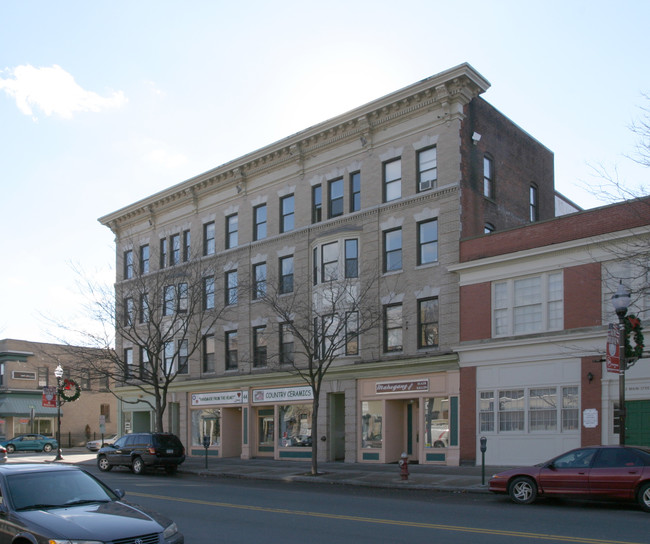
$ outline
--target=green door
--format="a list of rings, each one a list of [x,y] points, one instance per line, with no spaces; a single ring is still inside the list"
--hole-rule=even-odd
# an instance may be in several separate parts
[[[630,445],[646,446],[650,446],[650,400],[640,400],[638,401],[626,401],[627,414],[626,421],[626,443]]]

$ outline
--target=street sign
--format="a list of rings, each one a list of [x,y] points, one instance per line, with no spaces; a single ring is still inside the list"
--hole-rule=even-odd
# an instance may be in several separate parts
[[[56,400],[56,387],[44,387],[43,389],[42,406],[44,407],[55,408],[57,407]]]
[[[617,324],[610,323],[609,326],[606,355],[606,366],[607,372],[614,373],[620,373],[620,342],[619,325]]]

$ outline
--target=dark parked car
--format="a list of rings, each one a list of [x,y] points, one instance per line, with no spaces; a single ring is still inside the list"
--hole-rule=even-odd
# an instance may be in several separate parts
[[[55,542],[112,542],[152,544],[184,544],[184,538],[174,522],[161,515],[121,501],[124,494],[121,490],[112,490],[102,482],[78,467],[66,465],[40,464],[7,464],[0,467],[0,489],[3,499],[0,503],[0,543],[25,542],[44,544]]]
[[[9,440],[0,442],[1,445],[5,447],[8,453],[12,453],[15,451],[40,451],[49,452],[58,448],[57,440],[53,438],[38,434],[26,434],[24,435],[19,435]]]
[[[142,474],[146,468],[164,468],[168,474],[174,474],[185,459],[185,448],[177,437],[170,433],[133,433],[121,437],[111,445],[106,446],[100,449],[97,456],[97,464],[100,470],[109,471],[115,466],[129,466],[134,474]]]
[[[643,510],[650,512],[650,448],[631,446],[593,446],[572,450],[546,462],[530,467],[511,469],[494,475],[489,482],[489,490],[496,493],[508,494],[515,503],[528,504],[543,496],[559,496],[608,500],[637,501]]]

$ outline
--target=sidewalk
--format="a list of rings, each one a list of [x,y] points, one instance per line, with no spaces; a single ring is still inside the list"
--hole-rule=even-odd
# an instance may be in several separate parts
[[[492,474],[506,469],[506,467],[485,467],[485,485],[482,484],[482,466],[446,466],[410,464],[408,480],[402,480],[399,464],[380,464],[329,462],[318,464],[320,475],[316,477],[311,475],[311,461],[288,461],[258,458],[246,460],[235,458],[222,458],[208,457],[206,470],[206,460],[204,456],[187,457],[178,472],[212,477],[324,483],[370,487],[412,489],[439,491],[473,493],[488,493],[487,483]],[[72,448],[63,451],[64,462],[85,465],[95,463],[96,454],[81,448]]]

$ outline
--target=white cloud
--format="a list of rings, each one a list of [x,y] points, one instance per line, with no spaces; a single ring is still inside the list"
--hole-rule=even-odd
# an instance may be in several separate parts
[[[36,68],[30,65],[17,66],[11,73],[14,78],[0,79],[0,90],[4,90],[8,95],[14,98],[20,111],[35,118],[33,108],[38,108],[47,116],[57,115],[63,118],[71,118],[75,112],[97,112],[107,109],[118,108],[128,102],[122,91],[114,92],[109,97],[103,97],[93,92],[85,90],[76,83],[73,76],[58,66]]]

